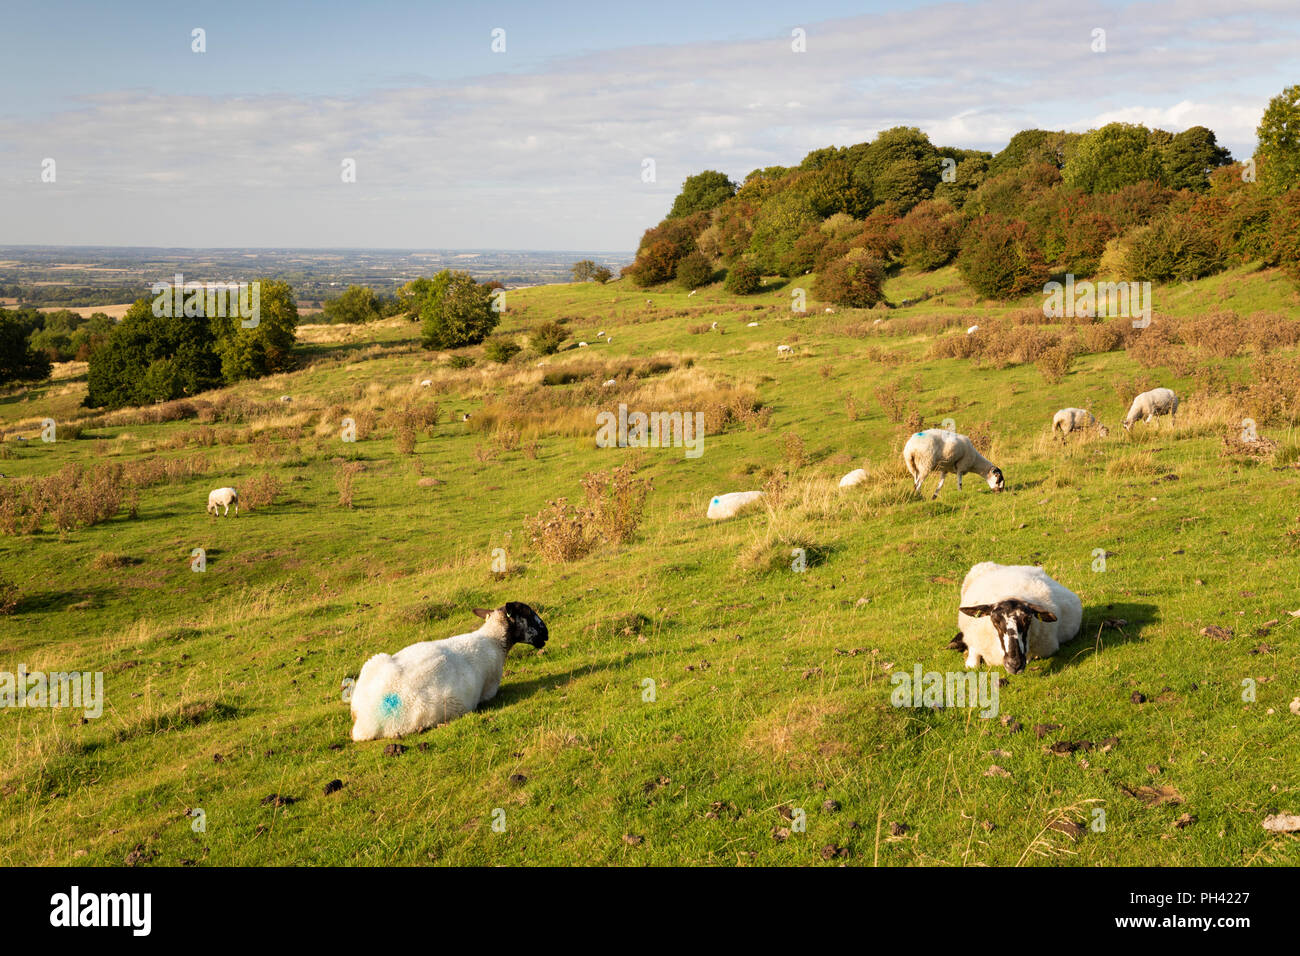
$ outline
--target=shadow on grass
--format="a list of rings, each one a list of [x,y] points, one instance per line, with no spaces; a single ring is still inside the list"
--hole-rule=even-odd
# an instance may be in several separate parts
[[[594,662],[577,667],[565,672],[507,683],[503,683],[496,697],[477,708],[481,712],[490,712],[499,708],[512,705],[539,692],[556,690],[582,677],[593,673],[611,670],[616,666],[621,669],[641,658],[650,656],[645,650],[620,656],[616,662]],[[639,693],[639,684],[634,689]]]
[[[1050,674],[1083,661],[1096,652],[1104,653],[1107,648],[1142,640],[1142,631],[1160,620],[1159,608],[1151,604],[1129,603],[1094,604],[1084,608],[1084,618],[1079,635],[1050,658],[1041,673]]]
[[[91,587],[72,590],[57,590],[34,592],[22,596],[15,609],[18,614],[58,612],[65,611],[75,605],[88,605],[92,607],[101,607],[104,598],[113,593],[110,589],[101,587]]]

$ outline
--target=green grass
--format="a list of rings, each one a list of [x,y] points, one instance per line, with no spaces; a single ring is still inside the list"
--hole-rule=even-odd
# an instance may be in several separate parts
[[[296,433],[261,461],[251,443],[164,449],[197,422],[90,427],[77,441],[6,443],[5,475],[47,475],[67,463],[206,453],[204,475],[141,490],[138,514],[70,533],[0,538],[0,576],[18,586],[18,611],[0,620],[0,669],[104,671],[105,716],[83,724],[70,710],[0,710],[0,864],[119,864],[141,843],[156,864],[822,863],[824,847],[845,848],[849,864],[1297,865],[1300,839],[1263,831],[1264,815],[1300,810],[1299,720],[1287,707],[1300,690],[1300,550],[1294,538],[1300,473],[1289,463],[1236,461],[1220,454],[1235,410],[1198,408],[1185,378],[1137,367],[1124,352],[1080,356],[1060,385],[1045,385],[1033,365],[983,370],[964,360],[925,360],[930,336],[846,335],[847,324],[959,309],[984,318],[1013,308],[965,302],[954,275],[891,279],[891,300],[947,289],[910,310],[789,312],[791,282],[739,300],[712,286],[694,295],[611,286],[547,286],[510,293],[503,334],[562,316],[590,348],[547,358],[550,371],[574,363],[665,355],[694,365],[611,391],[684,388],[691,380],[753,388],[772,412],[769,424],[710,435],[698,460],[675,449],[595,449],[591,427],[536,427],[537,458],[515,449],[478,460],[494,437],[458,417],[506,394],[508,377],[540,376],[536,357],[456,372],[418,346],[418,329],[394,320],[349,341],[302,345],[303,370],[225,391],[262,402],[293,395],[277,422]],[[891,707],[890,671],[961,669],[952,638],[961,577],[978,560],[1041,564],[1085,600],[1084,633],[1000,688],[1000,713],[1022,729],[966,711]],[[472,607],[528,601],[550,625],[546,651],[513,650],[499,697],[475,714],[404,740],[405,753],[385,756],[385,741],[353,745],[341,685],[371,654],[474,629]],[[523,521],[556,497],[581,498],[580,478],[636,454],[655,486],[638,536],[567,565],[547,565],[527,541]],[[991,421],[988,455],[1007,473],[1008,493],[994,496],[973,476],[960,493],[951,479],[937,502],[913,497],[897,454],[907,431],[884,418],[874,388],[920,377],[908,399],[930,425],[951,417],[960,431]],[[407,401],[441,403],[442,420],[403,457],[385,425],[353,445],[315,423],[329,405],[387,411]],[[716,525],[703,518],[709,497],[782,475],[786,432],[802,437],[807,460],[774,506]],[[1186,395],[1178,430],[1116,427],[1125,409],[1112,381],[1146,373]],[[85,378],[0,396],[0,426],[31,436],[40,417],[74,418]],[[273,505],[226,521],[204,516],[207,490],[268,472],[286,489]],[[1055,409],[1084,405],[1111,425],[1111,438],[1053,444],[1046,435]],[[1295,314],[1294,295],[1268,274],[1240,273],[1230,301]],[[358,460],[353,509],[338,506],[338,461]],[[841,493],[837,478],[860,465],[872,474],[867,485]],[[1147,805],[1141,786],[1174,788],[1182,802]],[[511,573],[492,574],[493,549],[506,548]],[[1217,307],[1232,274],[1202,287]],[[792,547],[809,552],[805,573],[787,569]],[[899,358],[892,366],[863,358],[869,344]],[[1091,741],[1094,749],[1048,753],[1057,741]],[[191,549],[207,549],[207,572],[190,571]],[[1083,825],[1082,836],[1048,828],[1061,817]],[[1200,635],[1211,623],[1234,631],[1227,642]],[[207,830],[194,832],[188,809],[203,808]],[[271,793],[297,798],[287,807],[262,804]],[[564,389],[600,389],[589,373]],[[1242,701],[1244,679],[1256,681],[1257,701]],[[726,335],[686,331],[717,320]]]

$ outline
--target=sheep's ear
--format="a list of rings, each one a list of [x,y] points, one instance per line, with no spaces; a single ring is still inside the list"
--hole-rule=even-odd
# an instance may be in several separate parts
[[[485,619],[489,617],[493,611],[492,609],[474,608],[473,613],[481,618]]]
[[[1026,605],[1028,610],[1042,621],[1047,622],[1054,622],[1058,619],[1053,612],[1041,607],[1033,605]]]
[[[978,618],[986,616],[991,612],[991,605],[982,605],[972,606],[959,608],[959,612],[973,618]]]

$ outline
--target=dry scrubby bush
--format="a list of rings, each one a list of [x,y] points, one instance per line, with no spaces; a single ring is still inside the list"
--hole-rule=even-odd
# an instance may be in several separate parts
[[[353,508],[353,481],[356,474],[363,468],[359,462],[341,462],[338,466],[336,473],[336,483],[339,493],[338,505],[349,509]]]
[[[72,462],[49,476],[13,480],[0,486],[0,532],[8,534],[35,534],[48,524],[61,533],[87,527],[109,520],[125,507],[132,518],[137,506],[139,490],[162,483],[170,483],[207,472],[209,465],[205,457],[196,455],[189,458],[149,458],[138,461],[106,463],[88,467]]]
[[[599,543],[621,544],[630,541],[639,529],[652,485],[651,478],[636,478],[636,463],[629,463],[608,471],[587,473],[583,478],[584,506],[571,505],[566,497],[552,501],[535,515],[525,520],[525,532],[545,560],[551,563],[565,563],[585,557]]]
[[[14,613],[18,605],[20,597],[17,586],[10,581],[0,578],[0,615],[8,615]]]
[[[250,511],[270,506],[283,491],[283,486],[280,480],[275,476],[263,473],[251,477],[242,482],[239,491],[240,503]]]

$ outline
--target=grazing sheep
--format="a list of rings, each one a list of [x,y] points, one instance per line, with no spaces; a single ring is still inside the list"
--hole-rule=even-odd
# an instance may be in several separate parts
[[[1100,437],[1107,437],[1109,433],[1105,425],[1099,424],[1096,418],[1089,411],[1079,408],[1066,408],[1058,411],[1053,418],[1052,426],[1053,438],[1059,428],[1063,442],[1068,434],[1074,431],[1080,431],[1095,426]]]
[[[471,417],[471,413],[467,412],[462,414],[461,419],[462,422],[468,422]]]
[[[828,314],[832,314],[834,313],[834,309],[830,307],[824,308],[824,312]]]
[[[1005,566],[988,561],[973,566],[963,581],[958,619],[959,633],[947,647],[965,652],[965,665],[973,669],[982,661],[992,666],[1004,666],[1010,675],[1023,671],[1030,656],[1044,658],[1055,654],[1060,645],[1073,640],[1079,632],[1082,619],[1082,605],[1078,596],[1035,566]]]
[[[755,321],[747,323],[747,327],[751,328],[758,327],[759,325],[758,321]]]
[[[1160,416],[1167,414],[1171,417],[1171,425],[1175,424],[1175,417],[1179,402],[1177,395],[1170,389],[1161,387],[1139,394],[1134,400],[1122,423],[1125,430],[1129,431],[1134,423],[1140,418],[1148,424]]]
[[[840,480],[839,485],[840,488],[852,487],[862,483],[866,480],[867,475],[864,469],[860,468],[852,471],[847,474]]]
[[[603,337],[607,334],[602,330],[601,330],[597,332],[597,337]]]
[[[547,627],[533,609],[521,602],[510,602],[499,608],[473,610],[484,621],[476,631],[440,640],[415,643],[391,655],[383,653],[372,656],[361,669],[350,699],[353,741],[404,736],[453,719],[475,709],[496,695],[502,678],[504,662],[511,647],[522,642],[541,650],[548,638]]]
[[[228,515],[232,504],[235,508],[235,514],[238,515],[239,498],[236,489],[227,486],[210,491],[206,511],[216,517],[218,509],[224,506],[223,517]]]
[[[603,387],[614,387],[617,383],[616,379],[609,379],[602,383]]]
[[[431,379],[425,379],[420,382],[420,386],[423,388],[427,388],[431,387],[432,383]]]
[[[692,290],[688,293],[688,297],[691,297],[695,295],[697,290]]]
[[[966,330],[966,334],[970,335],[974,333],[979,330],[979,325],[972,325]]]
[[[903,453],[904,462],[914,480],[914,490],[919,492],[926,477],[933,472],[939,472],[941,477],[932,497],[937,498],[948,473],[956,474],[960,491],[964,474],[973,471],[985,478],[990,488],[998,493],[1005,489],[1004,477],[1000,469],[981,455],[967,436],[951,431],[932,429],[914,434],[906,443]]]
[[[784,359],[789,358],[792,354],[791,346],[782,344],[777,346],[777,352],[778,358]]]
[[[581,341],[577,343],[579,348],[585,347],[589,347],[588,343],[584,341]]]
[[[280,395],[278,401],[286,404],[293,402],[291,396],[286,394],[287,395]]]
[[[734,517],[741,510],[758,502],[765,494],[761,491],[750,491],[728,493],[716,496],[711,499],[706,518],[716,520]]]

